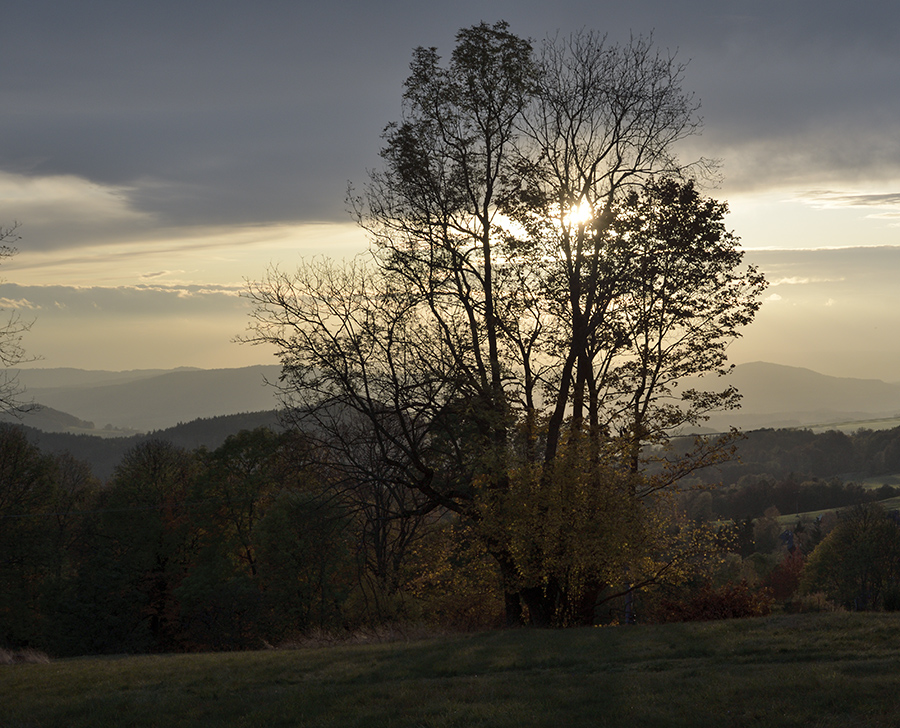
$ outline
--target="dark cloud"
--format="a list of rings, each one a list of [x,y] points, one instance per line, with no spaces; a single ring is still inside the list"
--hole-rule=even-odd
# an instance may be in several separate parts
[[[398,112],[410,51],[415,45],[437,45],[447,55],[458,27],[506,17],[515,32],[538,39],[558,29],[564,33],[584,27],[609,32],[611,41],[625,41],[630,33],[653,33],[658,44],[689,63],[684,84],[702,100],[707,131],[694,145],[698,153],[724,157],[726,180],[737,187],[759,187],[777,182],[867,177],[887,178],[900,172],[900,137],[895,133],[900,107],[896,69],[900,58],[898,7],[890,3],[798,2],[591,2],[576,0],[523,7],[522,2],[462,2],[438,4],[398,0],[383,3],[339,1],[315,4],[266,0],[251,4],[224,1],[86,2],[15,0],[4,7],[4,63],[0,70],[4,109],[0,117],[0,170],[28,175],[75,175],[99,184],[125,188],[128,205],[164,226],[345,219],[344,194],[348,180],[362,181],[377,159],[380,131]]]

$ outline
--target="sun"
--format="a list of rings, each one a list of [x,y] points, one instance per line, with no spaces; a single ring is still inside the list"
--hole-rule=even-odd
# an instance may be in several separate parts
[[[591,221],[594,216],[594,212],[590,203],[586,200],[582,200],[577,204],[570,208],[569,212],[565,215],[564,220],[566,224],[577,226],[585,225]]]

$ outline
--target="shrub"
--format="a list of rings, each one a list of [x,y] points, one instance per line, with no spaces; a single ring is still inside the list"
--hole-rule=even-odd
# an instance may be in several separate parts
[[[801,575],[805,560],[802,553],[798,548],[792,553],[787,553],[782,561],[769,575],[765,583],[772,590],[772,594],[775,600],[780,601],[788,600],[795,594],[799,587]]]
[[[744,581],[736,583],[730,583],[718,588],[706,584],[683,599],[665,599],[660,601],[655,611],[655,621],[664,623],[673,622],[704,621],[763,616],[769,614],[774,599],[770,588],[754,590]]]

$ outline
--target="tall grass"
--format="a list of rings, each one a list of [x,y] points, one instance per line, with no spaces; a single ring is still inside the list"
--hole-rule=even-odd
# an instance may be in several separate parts
[[[900,614],[835,614],[781,616],[722,622],[550,631],[519,630],[380,644],[242,653],[66,659],[44,664],[22,664],[0,669],[0,727],[208,726],[427,727],[612,726],[827,726],[900,724],[900,659]]]
[[[45,653],[31,649],[27,649],[12,651],[0,649],[0,665],[8,665],[26,663],[36,663],[45,664],[50,662],[49,658]]]

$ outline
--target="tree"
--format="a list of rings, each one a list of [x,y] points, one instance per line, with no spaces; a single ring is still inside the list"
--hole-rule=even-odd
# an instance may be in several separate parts
[[[29,442],[21,428],[3,424],[0,428],[0,642],[12,646],[33,645],[39,632],[41,591],[53,560],[53,532],[43,514],[51,511],[54,493],[53,462]]]
[[[62,632],[62,615],[67,609],[66,585],[75,572],[84,510],[89,507],[97,486],[87,465],[67,455],[47,455],[29,442],[21,426],[3,425],[0,429],[0,643],[10,646],[32,646],[47,649],[53,638]]]
[[[30,360],[21,344],[23,336],[31,327],[31,322],[24,321],[17,312],[11,311],[6,319],[5,323],[0,323],[0,364],[4,368],[0,374],[0,410],[7,412],[21,411],[25,407],[19,398],[22,392],[17,375],[11,368]],[[21,239],[17,232],[19,225],[15,222],[11,227],[0,227],[0,261],[12,258],[17,252],[14,243]]]
[[[77,584],[73,616],[80,620],[83,652],[172,650],[182,645],[176,591],[188,573],[199,547],[200,527],[196,518],[198,507],[190,498],[202,473],[203,464],[197,453],[190,453],[163,440],[142,441],[126,453],[97,502],[95,521],[90,527],[91,542],[82,562]]]
[[[346,602],[355,585],[353,561],[348,537],[352,530],[347,516],[336,503],[323,494],[296,489],[283,491],[260,523],[260,546],[262,557],[261,576],[266,589],[267,600],[273,611],[272,628],[274,637],[307,632],[314,629],[335,629],[353,624],[346,613]]]
[[[546,42],[540,55],[503,22],[462,29],[446,68],[434,49],[416,49],[405,88],[403,119],[384,130],[383,166],[351,202],[372,243],[370,258],[342,266],[326,261],[307,262],[294,276],[275,270],[248,290],[255,307],[248,342],[275,343],[283,366],[281,389],[286,405],[316,427],[322,448],[346,467],[348,452],[368,443],[375,457],[352,464],[361,479],[386,472],[395,492],[413,495],[395,501],[396,517],[446,511],[476,526],[502,572],[509,621],[518,620],[524,607],[535,624],[565,621],[575,582],[583,597],[620,582],[630,590],[638,563],[648,563],[622,531],[623,518],[646,525],[665,512],[659,501],[686,473],[722,458],[731,441],[697,438],[694,449],[677,457],[666,456],[669,436],[681,425],[697,422],[711,409],[736,405],[735,390],[677,392],[679,381],[688,376],[725,373],[725,347],[754,316],[765,281],[753,268],[742,269],[737,241],[724,227],[725,205],[702,197],[687,176],[708,166],[679,164],[672,145],[699,130],[696,105],[680,88],[683,66],[654,52],[647,38],[616,47],[592,32]],[[549,543],[529,536],[525,522],[562,520],[578,508],[604,509],[606,529],[585,529],[582,554],[604,553],[605,567],[573,581],[562,573],[576,566],[568,561],[555,570]],[[560,484],[562,452],[577,453],[585,462],[570,487],[590,495],[574,502]],[[646,581],[671,568],[684,552],[673,548]],[[528,493],[521,512],[535,510],[531,521],[509,511],[516,493]]]
[[[185,571],[185,576],[174,590],[181,632],[191,645],[205,648],[228,649],[258,645],[265,633],[266,616],[259,581],[259,523],[282,487],[288,487],[298,474],[280,466],[285,439],[265,427],[228,436],[221,446],[205,457],[201,475],[195,483],[189,499],[194,503],[191,520],[198,533],[195,553]]]
[[[809,556],[803,569],[800,586],[805,593],[824,592],[827,597],[849,609],[862,611],[885,608],[885,597],[894,597],[900,587],[900,526],[895,518],[890,518],[879,504],[871,503],[856,506],[845,513],[834,528]]]

